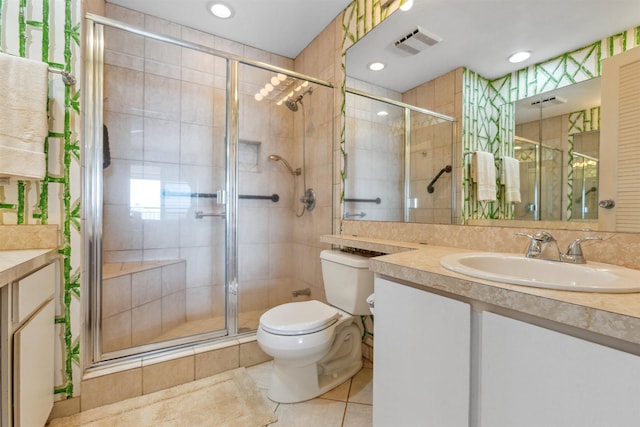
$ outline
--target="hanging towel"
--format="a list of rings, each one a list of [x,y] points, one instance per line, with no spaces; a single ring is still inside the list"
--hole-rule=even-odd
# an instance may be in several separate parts
[[[496,179],[494,158],[492,154],[487,152],[478,151],[474,153],[472,158],[471,171],[471,178],[477,185],[477,198],[481,201],[496,201]]]
[[[46,63],[0,53],[0,89],[3,99],[0,103],[0,176],[10,176],[15,178],[36,180],[44,178],[46,170],[46,160],[44,152],[44,141],[48,134],[47,102],[48,82],[48,67]]]
[[[503,156],[502,160],[501,177],[501,182],[505,187],[505,198],[507,203],[517,202],[517,203],[521,202],[520,187],[520,174],[519,161],[513,157]]]

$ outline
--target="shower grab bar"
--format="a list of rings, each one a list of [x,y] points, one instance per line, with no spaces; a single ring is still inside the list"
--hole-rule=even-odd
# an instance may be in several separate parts
[[[197,219],[201,219],[205,217],[220,217],[225,218],[226,216],[226,212],[216,213],[206,213],[202,211],[196,211],[195,214],[195,218]]]
[[[364,212],[359,212],[353,213],[349,212],[345,212],[344,215],[344,219],[347,219],[355,217],[361,217],[361,218],[366,216],[366,213]]]
[[[163,196],[168,197],[181,197],[204,198],[217,198],[217,193],[193,193],[179,192],[163,191]],[[238,198],[241,199],[270,200],[275,203],[279,201],[279,195],[275,193],[269,196],[253,195],[239,195]]]
[[[434,192],[434,188],[433,186],[441,176],[441,175],[445,173],[449,173],[453,170],[451,165],[447,165],[442,169],[439,172],[432,180],[427,187],[427,189],[428,193],[432,193]]]
[[[380,204],[381,202],[381,198],[377,197],[379,198],[371,199],[367,199],[349,198],[345,198],[344,201],[347,202],[356,202],[373,203]]]

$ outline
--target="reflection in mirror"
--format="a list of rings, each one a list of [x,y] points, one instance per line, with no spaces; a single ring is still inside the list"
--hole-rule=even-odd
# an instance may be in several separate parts
[[[515,102],[515,156],[520,160],[522,203],[515,207],[515,219],[555,221],[566,220],[596,220],[597,216],[600,88],[600,79],[596,78]]]
[[[539,95],[543,92],[599,80],[604,59],[639,47],[637,2],[624,1],[614,14],[610,6],[594,0],[587,9],[563,2],[551,13],[538,2],[517,2],[469,2],[470,9],[460,14],[457,2],[417,2],[409,13],[395,12],[371,28],[357,24],[347,38],[345,60],[347,79],[358,79],[383,90],[396,90],[403,102],[453,116],[458,120],[454,153],[453,174],[457,181],[456,222],[465,224],[512,225],[519,219],[526,220],[518,226],[567,229],[596,228],[602,226],[603,211],[591,205],[596,198],[603,198],[607,188],[597,182],[598,155],[584,162],[580,160],[582,152],[574,149],[574,139],[578,134],[599,130],[600,104],[569,110],[541,120],[540,115],[547,113],[549,94]],[[519,119],[519,124],[529,123],[536,131],[535,137],[524,135],[540,147],[538,158],[524,166],[537,169],[543,167],[554,175],[551,195],[544,196],[543,173],[533,177],[531,200],[517,204],[506,201],[506,187],[499,181],[496,201],[478,200],[470,173],[471,157],[464,153],[483,151],[492,153],[495,159],[515,156],[515,123],[514,107],[520,99],[534,96],[527,107],[533,118]],[[393,42],[415,27],[416,23],[441,37],[443,41],[415,55],[401,55]],[[506,65],[504,49],[517,40],[528,40],[535,45],[531,60],[515,65]],[[452,87],[453,98],[449,103],[433,102],[438,92],[443,93]],[[374,73],[365,67],[374,60],[387,64],[384,70]],[[547,133],[557,130],[556,124],[562,125],[557,141],[547,141]],[[478,41],[469,51],[468,34],[478,35]],[[548,151],[551,158],[542,163],[544,146],[557,151]],[[528,218],[541,220],[546,217],[558,219],[533,224]],[[556,154],[561,154],[560,167],[552,168]],[[496,172],[500,172],[500,161],[496,159]],[[499,22],[492,20],[496,15],[504,18]],[[486,22],[497,23],[490,30]],[[618,140],[609,140],[608,144],[616,145]],[[455,79],[447,79],[446,74],[455,75]],[[579,27],[581,31],[566,31]]]
[[[597,220],[598,216],[598,182],[599,160],[599,139],[600,133],[597,129],[593,131],[582,132],[571,135],[573,143],[573,157],[571,166],[572,170],[573,184],[573,199],[572,218],[582,220]]]
[[[346,100],[344,198],[343,218],[352,220],[395,221],[452,224],[454,212],[455,189],[452,171],[453,119],[386,98],[352,89],[347,89]]]

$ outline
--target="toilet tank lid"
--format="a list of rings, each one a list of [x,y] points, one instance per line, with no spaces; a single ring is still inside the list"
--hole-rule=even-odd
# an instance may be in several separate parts
[[[338,250],[323,250],[320,255],[321,259],[338,263],[346,265],[357,268],[369,269],[369,259],[365,257],[345,252]]]

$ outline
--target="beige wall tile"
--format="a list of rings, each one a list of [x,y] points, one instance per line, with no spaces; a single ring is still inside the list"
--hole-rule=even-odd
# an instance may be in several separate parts
[[[240,366],[240,356],[239,345],[203,353],[199,353],[195,355],[195,378],[196,380],[223,372],[229,370],[234,369]]]
[[[132,324],[132,345],[140,345],[145,344],[162,334],[162,305],[161,300],[157,300],[133,309],[131,314]]]
[[[144,395],[152,392],[161,390],[191,381],[195,380],[195,360],[194,356],[190,356],[164,362],[143,366],[142,371],[142,391]]]
[[[68,399],[66,399],[54,402],[54,405],[51,413],[49,417],[49,420],[73,415],[80,412],[81,398],[79,396]]]
[[[240,354],[240,366],[246,367],[255,365],[266,361],[271,360],[271,357],[262,351],[258,344],[256,340],[252,342],[246,343],[240,345],[239,356]]]
[[[131,324],[131,311],[127,311],[102,320],[102,331],[103,351],[107,352],[130,346],[132,337]]]
[[[81,410],[83,411],[119,401],[132,397],[142,395],[142,369],[138,368],[86,380],[81,383]]]

